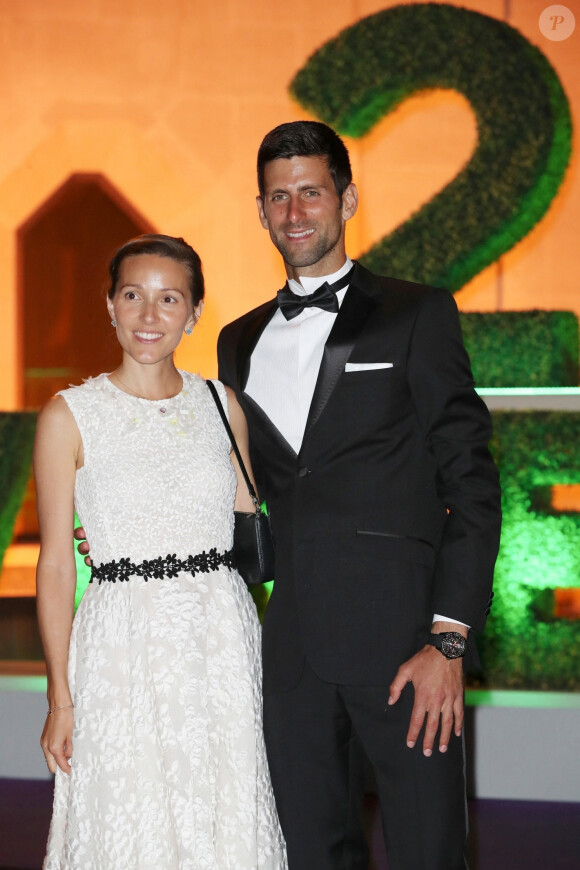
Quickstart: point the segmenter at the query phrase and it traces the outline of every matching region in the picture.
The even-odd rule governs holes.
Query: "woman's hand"
[[[71,706],[56,710],[47,716],[40,742],[49,770],[54,774],[59,766],[68,775],[71,770],[70,759],[72,755],[72,737],[74,717],[74,711]]]

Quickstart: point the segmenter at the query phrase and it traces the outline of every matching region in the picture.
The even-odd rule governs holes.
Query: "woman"
[[[236,509],[253,510],[240,470],[231,462],[229,441],[204,379],[176,369],[172,355],[183,333],[190,334],[202,312],[204,289],[200,258],[182,239],[149,234],[122,245],[111,261],[107,307],[123,353],[120,367],[55,396],[39,415],[34,460],[41,539],[37,576],[38,615],[47,664],[49,711],[40,741],[50,770],[56,773],[54,807],[44,870],[224,870],[287,867],[267,768],[261,726],[261,686],[259,626],[251,596],[231,563],[234,499]],[[91,544],[93,575],[73,622],[75,566],[72,542],[73,502]],[[245,419],[231,391],[217,384],[244,460],[249,462]]]

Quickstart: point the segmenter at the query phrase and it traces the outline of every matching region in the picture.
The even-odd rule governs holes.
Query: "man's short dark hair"
[[[298,157],[318,157],[325,158],[338,195],[340,199],[352,180],[352,173],[348,151],[341,138],[329,127],[321,122],[311,121],[296,121],[281,124],[268,133],[263,140],[258,151],[257,166],[258,184],[260,196],[264,198],[264,173],[266,164],[276,159]]]

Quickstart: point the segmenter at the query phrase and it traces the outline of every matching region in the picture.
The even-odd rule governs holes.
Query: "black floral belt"
[[[193,576],[202,573],[207,573],[217,570],[222,566],[230,568],[235,567],[233,550],[218,553],[215,547],[208,551],[203,551],[193,556],[189,555],[183,559],[178,558],[175,554],[143,561],[137,564],[126,558],[92,566],[90,582],[96,579],[100,585],[104,581],[116,583],[127,581],[132,577],[141,577],[146,581],[152,578],[158,579],[176,577],[180,572],[189,573]]]

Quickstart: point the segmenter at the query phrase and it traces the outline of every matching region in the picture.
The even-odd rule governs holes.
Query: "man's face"
[[[346,259],[345,244],[345,222],[356,212],[357,196],[355,185],[350,183],[340,201],[325,158],[315,157],[293,157],[276,159],[266,164],[264,174],[264,197],[257,197],[259,216],[263,227],[269,231],[272,241],[283,257],[288,277],[327,275],[341,268]]]

